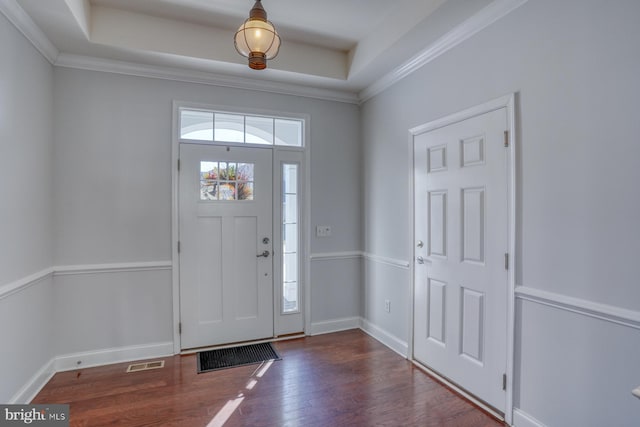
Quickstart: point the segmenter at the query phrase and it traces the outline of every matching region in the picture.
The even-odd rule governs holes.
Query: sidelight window
[[[282,171],[282,252],[283,259],[282,308],[283,314],[299,312],[299,274],[298,270],[299,260],[299,210],[298,199],[299,195],[298,186],[298,176],[299,168],[298,164],[290,164],[284,163]]]

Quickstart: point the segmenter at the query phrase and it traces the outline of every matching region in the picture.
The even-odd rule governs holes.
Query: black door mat
[[[277,360],[282,360],[269,342],[249,345],[199,352],[197,357],[198,373],[202,373],[217,370],[246,365],[259,363],[264,361]]]

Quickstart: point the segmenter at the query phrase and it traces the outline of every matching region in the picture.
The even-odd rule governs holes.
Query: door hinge
[[[180,159],[177,159],[177,170],[180,171],[180,165],[181,167],[180,163]]]
[[[179,322],[178,331],[180,335],[182,332],[182,324],[183,323]]]
[[[507,384],[507,376],[505,372],[502,377],[502,390],[506,390]]]
[[[180,253],[181,251],[181,243],[179,240],[177,243],[177,252]]]
[[[504,255],[504,264],[505,270],[509,270],[509,255],[510,254],[506,253]]]
[[[509,132],[510,131],[506,130],[504,132],[504,147],[509,147]]]

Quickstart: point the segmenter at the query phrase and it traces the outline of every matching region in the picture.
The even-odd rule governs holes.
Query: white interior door
[[[267,149],[189,144],[180,144],[181,168],[179,178],[180,292],[181,348],[191,348],[273,337],[272,188],[272,149]]]
[[[503,376],[506,371],[508,276],[505,264],[505,255],[508,251],[508,209],[507,150],[504,143],[504,133],[507,128],[507,111],[503,108],[414,136],[414,171],[415,241],[414,358],[500,411],[504,413],[506,394],[503,388]]]

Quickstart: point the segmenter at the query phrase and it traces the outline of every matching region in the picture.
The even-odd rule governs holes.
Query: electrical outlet
[[[385,300],[385,311],[388,313],[390,313],[390,300]]]
[[[332,232],[331,230],[331,226],[323,225],[318,225],[320,226],[316,226],[316,236],[319,237],[330,237]]]

